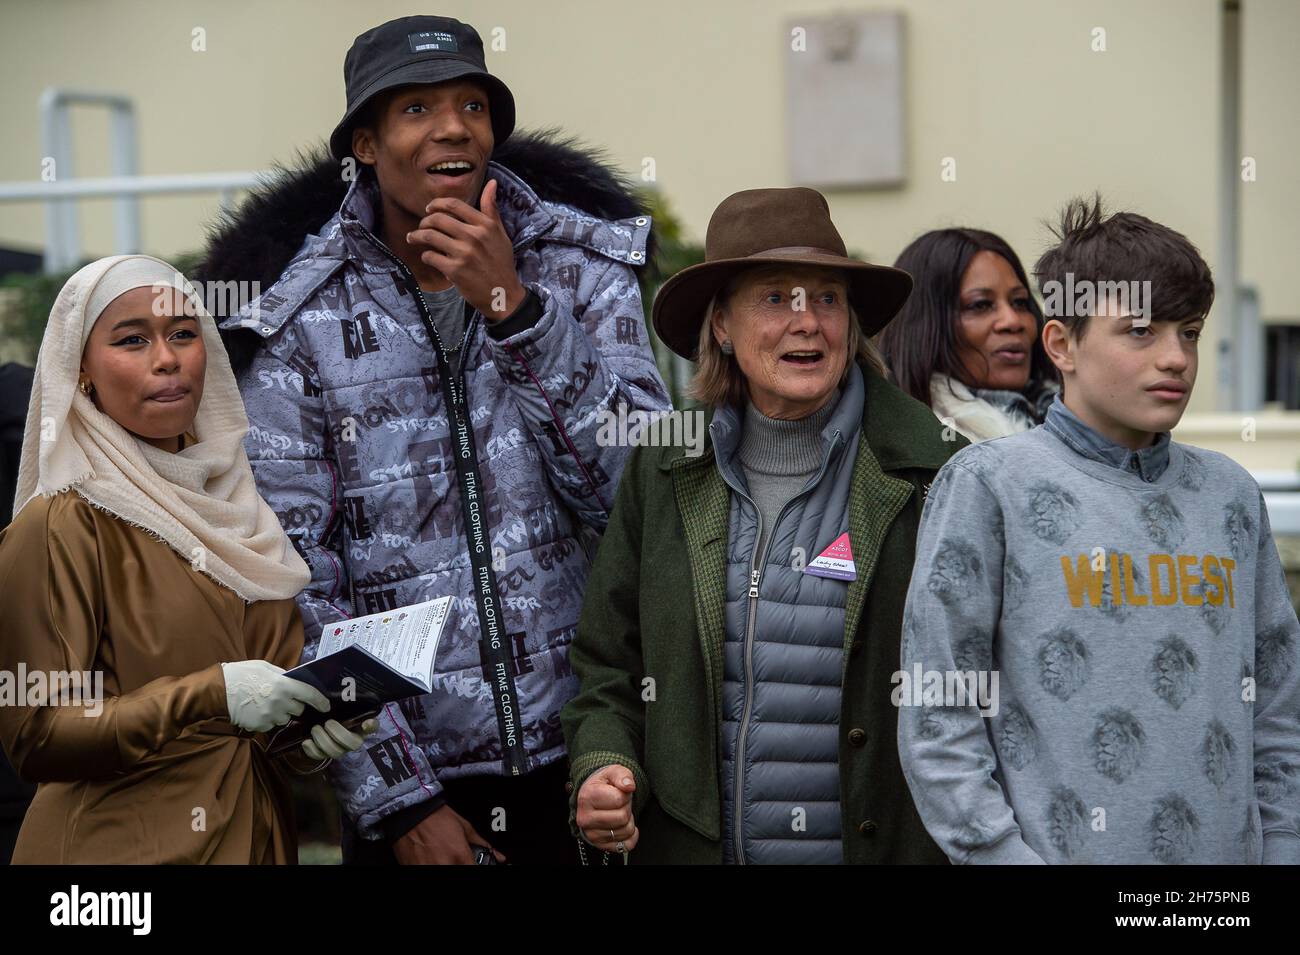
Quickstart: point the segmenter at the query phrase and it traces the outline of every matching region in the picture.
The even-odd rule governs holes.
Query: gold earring
[[[94,387],[88,379],[81,379],[78,386],[82,393],[89,396]]]

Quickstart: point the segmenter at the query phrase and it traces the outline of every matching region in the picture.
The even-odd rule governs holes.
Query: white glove
[[[378,730],[378,719],[368,719],[361,724],[359,735],[349,730],[336,720],[331,719],[322,724],[313,726],[310,732],[311,738],[303,742],[302,747],[304,753],[313,760],[337,759],[362,747],[366,737]]]
[[[328,698],[315,688],[301,681],[283,676],[283,669],[265,660],[246,660],[238,662],[221,664],[225,680],[227,705],[231,722],[240,729],[252,732],[264,732],[286,723],[303,712],[307,703],[321,712],[328,712],[330,705]]]

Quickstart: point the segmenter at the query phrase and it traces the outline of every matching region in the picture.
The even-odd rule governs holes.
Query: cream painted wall
[[[630,173],[653,157],[659,184],[692,233],[700,238],[716,203],[735,189],[785,184],[782,62],[790,19],[842,9],[903,9],[906,13],[908,183],[899,190],[832,193],[832,212],[850,247],[878,261],[891,261],[917,233],[948,224],[970,224],[998,230],[1030,264],[1049,238],[1043,224],[1068,196],[1100,189],[1114,206],[1133,208],[1184,231],[1214,265],[1217,221],[1216,186],[1218,7],[1216,0],[902,0],[854,3],[721,0],[445,2],[436,11],[470,21],[488,38],[493,27],[504,27],[507,50],[489,53],[489,67],[513,86],[522,126],[560,126],[602,146]],[[6,148],[0,151],[0,180],[31,180],[39,175],[38,94],[49,85],[117,90],[135,97],[140,119],[142,172],[165,173],[259,169],[328,133],[343,109],[342,58],[353,36],[384,19],[409,14],[414,4],[393,2],[48,0],[0,5],[0,62],[7,64],[0,105]],[[1300,26],[1300,5],[1288,0],[1245,0],[1243,152],[1259,159],[1259,180],[1243,187],[1242,278],[1259,284],[1265,317],[1300,318],[1300,291],[1291,279],[1300,240],[1296,162],[1300,133],[1294,102],[1300,67],[1289,44]],[[147,199],[143,227],[148,250],[165,255],[196,247],[217,203],[215,197]],[[43,228],[41,208],[0,204],[0,243],[39,249]],[[106,120],[91,114],[77,117],[79,175],[106,174]],[[113,251],[108,201],[82,203],[89,254]],[[1212,409],[1213,357],[1207,348],[1193,411]],[[940,163],[949,155],[957,160],[957,181],[941,182]],[[1092,28],[1107,30],[1107,52],[1090,50]],[[207,52],[191,51],[191,30],[206,30]]]
[[[1247,15],[1243,21],[1243,45],[1247,53],[1243,74],[1242,153],[1257,160],[1257,181],[1242,184],[1242,232],[1241,255],[1243,282],[1257,284],[1261,291],[1261,312],[1266,317],[1300,324],[1300,284],[1297,280],[1297,261],[1300,257],[1300,103],[1300,61],[1297,57],[1297,44],[1300,40],[1300,4],[1292,0],[1247,0]]]

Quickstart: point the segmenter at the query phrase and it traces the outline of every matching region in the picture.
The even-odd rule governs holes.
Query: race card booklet
[[[437,646],[449,613],[452,597],[447,596],[421,603],[326,625],[322,634],[315,660],[286,671],[284,675],[312,685],[330,699],[331,709],[324,714],[309,705],[299,717],[271,733],[270,753],[282,753],[297,746],[309,736],[312,727],[331,719],[353,728],[380,710],[385,704],[430,692]]]

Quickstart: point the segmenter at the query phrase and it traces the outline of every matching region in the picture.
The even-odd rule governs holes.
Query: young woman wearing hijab
[[[1044,316],[1029,289],[1029,280],[1017,255],[1001,237],[987,231],[968,228],[950,228],[926,232],[902,251],[894,266],[913,275],[914,291],[895,319],[881,332],[877,343],[899,388],[928,405],[939,419],[975,443],[1023,431],[1041,424],[1059,385],[1059,374],[1039,342]]]
[[[0,740],[19,775],[39,784],[14,850],[15,863],[293,863],[298,859],[286,767],[306,772],[361,746],[369,725],[358,736],[333,720],[315,728],[300,752],[272,758],[262,734],[312,706],[325,712],[329,701],[314,688],[280,674],[298,663],[304,636],[294,597],[309,579],[309,571],[256,489],[243,443],[249,425],[215,324],[182,276],[159,259],[133,254],[88,264],[69,279],[56,301],[41,345],[28,412],[12,523],[0,535],[0,589],[10,596],[0,654],[0,671],[40,674],[93,674],[86,692],[92,699],[102,677],[102,700],[89,699],[17,686],[18,699],[0,707]]]

